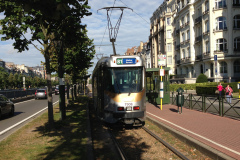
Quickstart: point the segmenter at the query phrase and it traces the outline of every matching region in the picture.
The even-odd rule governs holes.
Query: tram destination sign
[[[117,65],[131,64],[136,64],[136,58],[117,58]]]

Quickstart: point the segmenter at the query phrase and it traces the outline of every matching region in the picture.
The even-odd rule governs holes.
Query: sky
[[[92,67],[87,71],[91,74],[98,59],[104,56],[108,56],[113,54],[113,51],[109,36],[108,24],[107,17],[107,13],[106,9],[98,10],[105,7],[127,7],[133,10],[127,9],[123,9],[123,17],[122,17],[115,44],[116,49],[116,53],[122,55],[126,52],[128,48],[131,48],[135,46],[139,46],[141,41],[146,42],[150,34],[150,18],[155,10],[162,4],[163,0],[153,0],[149,1],[143,0],[89,0],[88,2],[90,7],[91,7],[90,11],[93,15],[82,18],[82,23],[87,25],[88,35],[89,39],[94,39],[94,43],[96,51],[96,55],[92,61],[94,63]],[[14,42],[12,39],[7,41],[0,41],[0,59],[6,62],[12,62],[19,65],[23,64],[29,67],[40,65],[41,61],[45,62],[43,55],[36,49],[31,45],[29,46],[29,50],[21,53],[14,49],[12,45]],[[119,10],[108,11],[111,19],[112,27],[115,27],[121,13],[122,12]],[[0,19],[3,19],[3,14],[0,14]]]

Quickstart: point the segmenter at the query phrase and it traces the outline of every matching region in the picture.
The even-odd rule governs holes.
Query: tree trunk
[[[52,95],[52,91],[51,78],[50,63],[50,57],[48,51],[45,50],[45,60],[46,66],[47,82],[47,87],[48,87],[47,91],[48,99],[48,121],[50,128],[50,129],[54,127],[53,111]]]

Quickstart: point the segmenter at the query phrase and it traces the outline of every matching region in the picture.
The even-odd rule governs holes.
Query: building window
[[[226,1],[224,0],[215,0],[215,9],[223,8],[226,7]]]
[[[205,43],[206,53],[209,53],[210,51],[210,45],[209,41],[206,41]]]
[[[227,63],[225,61],[221,61],[223,62],[220,62],[220,73],[227,73]]]
[[[167,30],[167,38],[172,38],[172,35],[171,30]]]
[[[227,49],[227,41],[224,39],[217,39],[216,44],[216,50],[219,51],[226,51]]]
[[[185,49],[183,49],[182,52],[182,59],[185,59]]]
[[[186,41],[185,40],[185,35],[186,34],[182,33],[182,42]]]
[[[218,17],[216,20],[216,30],[220,30],[227,29],[226,20],[226,18],[224,17]]]
[[[234,15],[234,24],[233,28],[238,29],[240,29],[240,15],[236,15],[235,17]],[[239,1],[240,1],[240,0],[239,0]]]
[[[190,32],[191,31],[187,30],[187,40],[190,40]]]
[[[184,17],[182,17],[182,25],[184,25]]]
[[[234,39],[234,51],[240,51],[240,37],[238,37]]]
[[[240,60],[236,60],[234,63],[234,73],[240,73]]]
[[[209,30],[209,23],[208,19],[205,23],[205,32],[208,32]]]
[[[172,52],[172,43],[168,43],[167,46],[167,50],[168,52]]]
[[[172,56],[168,56],[167,61],[169,66],[170,65],[172,64]]]
[[[191,58],[190,46],[189,48],[188,46],[188,55],[189,53],[188,57]]]
[[[168,17],[167,20],[167,25],[171,25],[171,17]]]
[[[189,20],[190,17],[188,12],[187,17],[187,22],[190,22],[190,18]]]
[[[205,4],[205,11],[208,11],[209,9],[209,1],[206,1]]]
[[[233,5],[238,6],[240,6],[240,0],[233,0]]]

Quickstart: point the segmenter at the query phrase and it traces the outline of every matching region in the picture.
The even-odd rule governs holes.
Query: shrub
[[[203,74],[200,74],[197,78],[196,83],[201,83],[208,82],[207,76]]]

